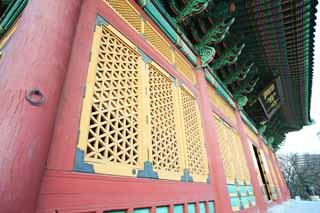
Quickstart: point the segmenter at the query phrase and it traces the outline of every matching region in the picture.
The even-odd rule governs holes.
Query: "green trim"
[[[181,38],[181,36],[177,34],[176,29],[177,31],[177,25],[173,22],[172,18],[168,18],[168,14],[163,12],[164,9],[162,7],[160,3],[156,1],[157,7],[149,0],[139,0],[138,3],[141,7],[146,13],[161,30],[175,45],[183,54],[194,66],[198,66],[198,59],[197,57],[186,43],[186,42],[183,40],[187,38]],[[159,12],[158,8],[162,8],[161,10],[162,14]],[[167,22],[170,21],[171,23]],[[172,26],[173,24],[174,28]]]
[[[232,97],[229,93],[229,92],[224,86],[220,80],[214,75],[207,70],[205,70],[205,76],[206,80],[210,83],[224,99],[227,103],[228,103],[235,109],[236,109],[236,105],[232,98]]]
[[[7,31],[12,27],[15,22],[17,18],[21,13],[25,7],[28,2],[28,0],[19,0],[15,1],[12,1],[9,5],[0,19],[0,39],[4,36]]]

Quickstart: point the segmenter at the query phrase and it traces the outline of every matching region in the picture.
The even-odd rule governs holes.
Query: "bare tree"
[[[306,158],[305,155],[291,154],[283,155],[279,156],[280,165],[285,179],[292,197],[299,196],[306,199],[309,195],[318,194],[320,193],[320,157],[319,160],[311,158]]]

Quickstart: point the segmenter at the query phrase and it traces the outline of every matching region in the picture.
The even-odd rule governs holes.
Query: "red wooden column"
[[[260,187],[253,160],[249,145],[247,141],[248,139],[245,134],[244,129],[244,124],[241,117],[239,110],[236,110],[235,115],[236,113],[237,125],[239,132],[240,138],[242,143],[246,161],[249,170],[250,178],[253,190],[255,195],[256,201],[256,206],[261,210],[259,211],[264,212],[267,210],[267,206],[263,198],[263,196]]]
[[[223,162],[218,142],[216,131],[217,129],[213,119],[212,112],[208,96],[209,97],[207,89],[207,84],[204,71],[202,69],[196,72],[197,84],[198,89],[200,94],[199,101],[200,106],[200,110],[202,114],[203,124],[205,135],[207,147],[208,159],[210,168],[210,172],[211,180],[216,192],[215,207],[215,212],[224,213],[224,212],[228,213],[232,212],[230,200],[227,188],[227,184],[226,179],[224,172]]]
[[[270,154],[270,158],[273,168],[273,169],[275,173],[275,179],[276,179],[278,183],[278,187],[279,189],[277,190],[280,190],[281,196],[279,196],[278,201],[280,203],[282,203],[284,199],[285,193],[284,195],[283,186],[281,183],[281,180],[278,178],[280,178],[278,174],[279,170],[278,167],[277,163],[278,164],[275,160],[274,152],[271,150]]]
[[[0,113],[0,172],[1,176],[0,187],[0,200],[1,212],[34,212],[48,151],[62,86],[67,68],[80,6],[82,0],[62,0],[58,1],[48,0],[30,0],[22,16],[16,32],[14,34],[0,62],[0,98],[1,102]],[[34,106],[26,100],[26,93],[36,87],[43,93],[45,99],[43,103],[38,106]]]
[[[288,189],[288,188],[287,184],[283,175],[283,173],[280,167],[280,164],[276,155],[275,156],[275,152],[274,155],[275,163],[278,169],[280,177],[278,178],[281,178],[283,183],[282,191],[283,195],[283,201],[287,200],[291,198],[290,193]]]

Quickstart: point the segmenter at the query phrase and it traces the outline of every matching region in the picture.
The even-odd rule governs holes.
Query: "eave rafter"
[[[316,0],[291,1],[285,0],[278,1],[274,0],[260,1],[231,0],[226,1],[214,0],[192,0],[188,1],[170,0],[151,0],[159,1],[173,20],[179,31],[193,50],[201,58],[202,66],[208,68],[210,73],[217,77],[232,94],[235,101],[253,118],[256,125],[265,128],[264,134],[272,139],[268,141],[277,146],[281,143],[286,132],[300,128],[304,125],[310,123],[309,113],[313,59],[313,43],[315,19],[315,10]],[[281,79],[278,83],[282,90],[281,109],[271,117],[266,118],[257,98],[261,91],[277,77]]]

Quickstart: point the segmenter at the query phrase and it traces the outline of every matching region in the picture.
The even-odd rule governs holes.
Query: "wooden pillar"
[[[60,95],[67,68],[75,30],[82,0],[30,0],[21,18],[16,31],[8,44],[7,50],[0,60],[0,98],[1,102],[0,113],[0,172],[1,176],[0,187],[0,200],[1,212],[35,212],[40,185],[46,161]],[[37,87],[44,96],[44,102],[36,107],[26,100],[27,93]]]
[[[274,152],[275,165],[277,166],[279,173],[280,177],[278,178],[281,178],[283,183],[282,189],[283,197],[283,201],[287,200],[291,198],[290,192],[289,192],[287,184],[285,179],[283,175],[283,173],[281,169],[280,164],[277,157],[275,153]]]
[[[274,152],[272,150],[271,152],[271,161],[273,165],[276,175],[277,183],[278,181],[278,186],[281,192],[281,198],[280,202],[283,202],[285,200],[285,196],[286,192],[284,190],[284,186],[286,185],[282,184],[284,182],[281,179],[281,171],[278,166],[278,162],[276,161],[276,157]]]
[[[226,179],[224,172],[223,161],[218,142],[217,133],[216,134],[217,129],[216,125],[215,125],[209,100],[209,97],[207,89],[207,83],[205,78],[205,74],[203,70],[196,71],[197,84],[200,95],[199,100],[203,123],[207,147],[208,159],[210,170],[211,181],[216,192],[215,207],[215,212],[224,213],[224,212],[228,213],[232,212],[230,200],[227,188],[227,184]]]
[[[263,195],[260,188],[258,177],[256,173],[254,162],[252,156],[249,145],[248,140],[244,132],[244,124],[241,117],[240,112],[236,110],[237,128],[238,126],[240,138],[242,143],[245,157],[249,171],[251,183],[252,185],[253,191],[255,195],[256,201],[256,206],[261,210],[259,211],[264,212],[267,210],[267,206],[264,200]]]

